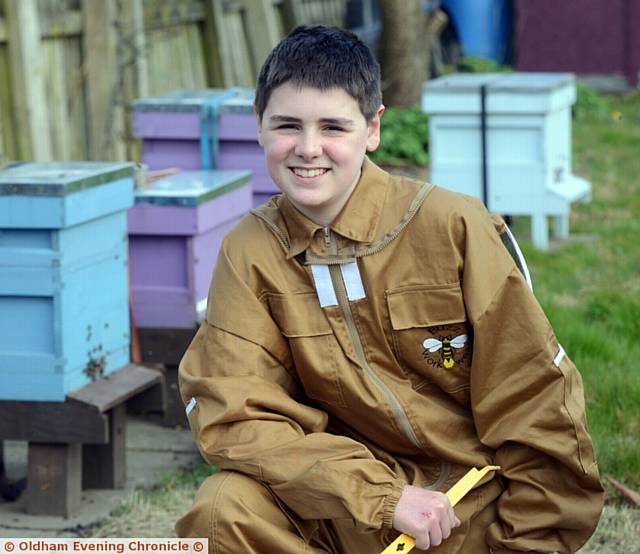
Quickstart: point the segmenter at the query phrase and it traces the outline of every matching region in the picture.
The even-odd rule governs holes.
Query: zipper
[[[306,259],[307,264],[337,265],[351,262],[356,258],[377,254],[381,251],[390,243],[398,237],[415,216],[424,202],[429,193],[434,189],[434,185],[427,183],[421,187],[412,202],[407,211],[403,216],[398,224],[379,240],[362,248],[356,248],[356,252],[348,256],[338,256],[336,251],[330,253],[328,248],[329,244],[328,226],[323,227],[325,240],[325,244],[327,247],[328,257],[320,257],[312,255],[307,250]]]
[[[357,358],[366,375],[379,391],[391,408],[398,425],[405,435],[415,447],[422,449],[422,446],[412,427],[406,414],[399,401],[390,389],[384,382],[372,369],[369,365],[354,320],[340,266],[333,264],[329,266],[329,271],[338,303],[343,315],[347,329],[350,338]],[[330,228],[324,227],[328,254],[332,254],[336,247],[335,243],[331,240]]]
[[[325,245],[327,251],[328,253],[331,247],[330,229],[328,225],[324,225],[326,226],[323,226],[323,230]]]

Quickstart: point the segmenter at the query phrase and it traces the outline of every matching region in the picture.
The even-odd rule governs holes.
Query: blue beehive
[[[133,163],[76,162],[72,163],[24,163],[0,172],[0,400],[63,401],[67,392],[78,388],[129,363],[129,328],[127,270],[127,209],[133,205]]]

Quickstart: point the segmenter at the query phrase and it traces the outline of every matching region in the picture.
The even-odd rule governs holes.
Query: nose
[[[320,137],[314,132],[310,130],[302,133],[299,136],[295,146],[295,152],[296,156],[309,160],[319,157],[322,153],[322,147]]]

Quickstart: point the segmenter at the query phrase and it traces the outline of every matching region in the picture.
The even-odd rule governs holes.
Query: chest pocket
[[[415,388],[437,386],[463,404],[469,404],[469,372],[471,363],[473,339],[471,329],[466,320],[466,313],[459,283],[449,285],[424,287],[416,287],[388,290],[386,294],[388,307],[392,328],[395,355],[414,383]]]
[[[339,378],[338,365],[339,346],[328,321],[320,305],[316,294],[312,292],[295,294],[270,294],[268,300],[272,316],[289,343],[295,369],[308,396],[322,403],[346,407]]]

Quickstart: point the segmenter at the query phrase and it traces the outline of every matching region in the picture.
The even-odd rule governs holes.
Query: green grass
[[[583,374],[588,418],[602,475],[610,474],[635,489],[640,486],[640,92],[620,97],[601,98],[590,91],[585,109],[576,114],[573,125],[573,171],[590,180],[593,186],[592,203],[572,206],[571,234],[586,237],[549,253],[537,252],[525,245],[524,249],[532,274],[535,292],[563,345]]]

